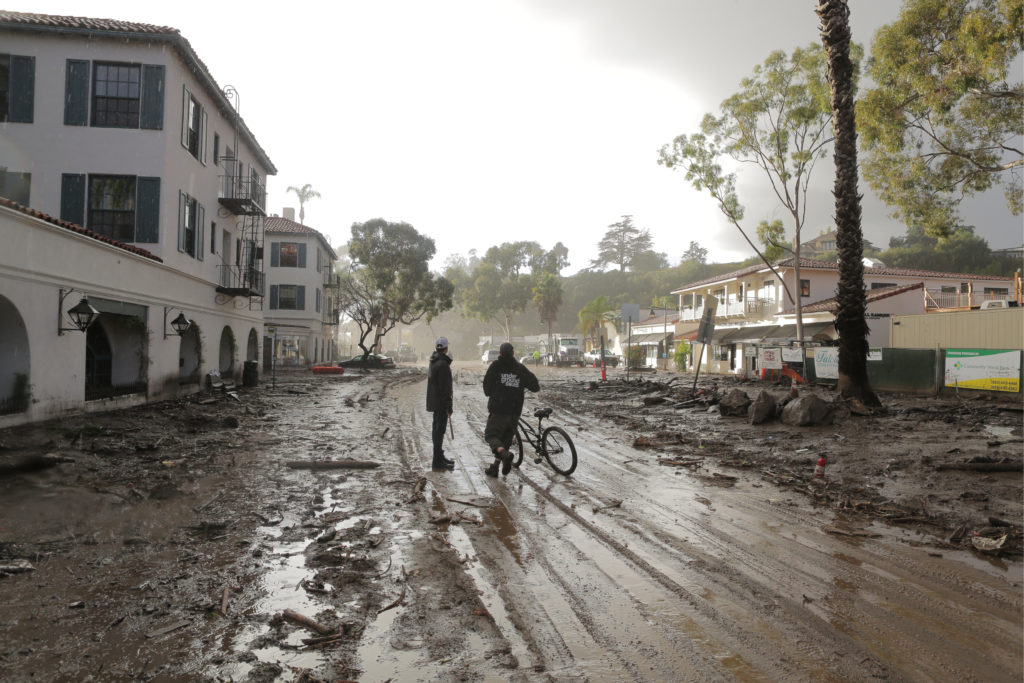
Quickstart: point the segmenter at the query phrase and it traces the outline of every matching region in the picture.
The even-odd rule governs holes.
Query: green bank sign
[[[1021,350],[947,349],[945,353],[945,386],[994,391],[1020,392],[1021,358]]]

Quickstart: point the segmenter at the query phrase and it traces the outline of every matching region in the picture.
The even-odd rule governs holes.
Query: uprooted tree
[[[352,225],[352,237],[348,245],[351,267],[339,276],[339,305],[344,314],[357,324],[360,334],[358,345],[365,357],[378,348],[384,336],[399,323],[410,324],[425,317],[428,321],[452,307],[453,286],[447,279],[430,272],[428,263],[436,251],[433,239],[420,234],[410,225],[404,222],[392,223],[380,218]],[[366,344],[372,334],[372,343]]]

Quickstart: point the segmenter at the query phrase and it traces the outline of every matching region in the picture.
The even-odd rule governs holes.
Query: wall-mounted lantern
[[[64,327],[65,314],[63,308],[65,298],[77,290],[60,288],[59,293],[58,320],[58,335],[62,336],[65,331],[78,331],[85,332],[98,316],[99,312],[89,304],[87,295],[83,295],[79,303],[67,311],[66,317],[72,323],[74,327]]]
[[[177,317],[172,320],[170,324],[174,334],[179,336],[185,333],[191,326],[191,321],[185,317],[183,311],[180,311]],[[167,319],[170,312],[174,309],[170,307],[164,307],[163,324],[163,336],[165,340],[172,334],[167,332]]]

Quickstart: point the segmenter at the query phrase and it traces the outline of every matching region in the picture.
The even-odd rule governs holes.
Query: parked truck
[[[560,367],[569,366],[580,366],[584,363],[580,347],[579,338],[574,336],[556,336],[554,340],[554,349],[547,359],[547,364]]]

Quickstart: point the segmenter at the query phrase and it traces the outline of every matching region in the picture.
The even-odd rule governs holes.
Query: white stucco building
[[[7,63],[6,83],[0,82],[0,195],[8,199],[0,208],[0,425],[169,397],[196,390],[209,371],[241,377],[243,361],[258,359],[263,326],[265,178],[276,169],[186,39],[176,29],[128,22],[0,11],[0,63]],[[85,333],[71,328],[66,313],[84,297],[100,315]],[[169,324],[180,315],[194,324],[180,337]]]
[[[338,256],[322,233],[294,221],[294,210],[284,209],[285,217],[270,216],[265,221],[266,248],[269,255],[267,274],[267,305],[265,313],[264,372],[269,372],[272,354],[280,367],[310,367],[314,364],[337,359],[336,331],[339,317],[336,288],[333,283],[333,268]],[[276,338],[276,350],[272,342]]]

